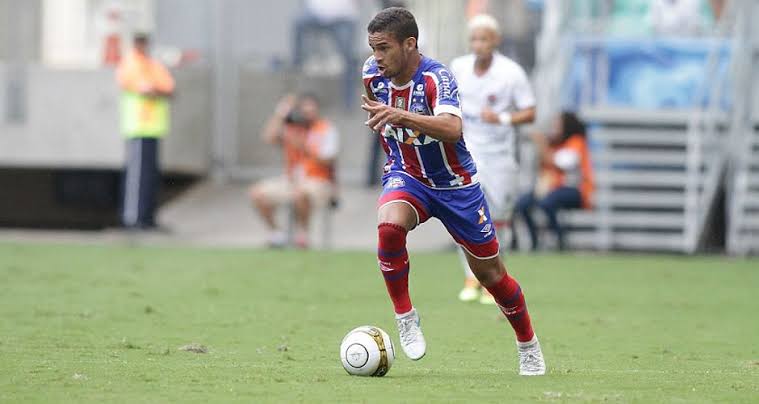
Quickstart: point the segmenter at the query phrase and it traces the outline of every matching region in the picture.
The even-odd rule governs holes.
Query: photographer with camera
[[[263,140],[269,144],[281,146],[284,155],[285,173],[278,177],[264,179],[251,186],[250,195],[253,204],[266,224],[270,234],[268,240],[270,247],[285,247],[288,241],[288,236],[276,222],[275,213],[278,206],[291,205],[294,211],[295,227],[294,243],[299,248],[307,248],[309,244],[308,235],[309,220],[313,211],[329,204],[335,194],[334,177],[334,164],[339,146],[339,135],[335,127],[320,115],[319,102],[315,95],[306,93],[298,95],[287,95],[280,100],[273,115],[268,121],[262,133]]]

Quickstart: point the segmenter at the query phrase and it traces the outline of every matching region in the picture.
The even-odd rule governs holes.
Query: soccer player
[[[378,204],[378,261],[394,310],[403,351],[412,360],[420,360],[426,354],[426,343],[420,327],[420,318],[410,299],[408,287],[409,261],[406,245],[407,233],[431,217],[439,219],[456,241],[465,249],[470,268],[479,281],[493,296],[516,333],[521,375],[541,375],[545,373],[545,365],[539,343],[532,327],[524,296],[518,283],[508,275],[499,255],[499,246],[486,200],[477,180],[477,170],[462,138],[462,122],[457,83],[453,75],[440,63],[420,54],[417,46],[418,28],[413,15],[405,9],[394,7],[379,12],[368,25],[368,42],[374,53],[364,64],[363,75],[367,96],[363,96],[362,107],[369,115],[366,125],[380,133],[387,156],[382,194]]]
[[[486,197],[500,242],[508,246],[511,242],[511,220],[514,206],[517,199],[517,182],[518,169],[515,157],[515,126],[533,122],[535,117],[535,99],[525,72],[519,65],[496,50],[500,39],[500,30],[497,21],[492,16],[483,14],[472,18],[468,25],[471,54],[456,58],[451,64],[451,70],[458,82],[463,109],[463,123],[467,147],[476,163],[480,176],[480,182]],[[461,301],[474,301],[479,298],[481,303],[490,304],[494,302],[487,290],[483,290],[468,266],[462,258],[465,270],[465,284],[459,295]]]

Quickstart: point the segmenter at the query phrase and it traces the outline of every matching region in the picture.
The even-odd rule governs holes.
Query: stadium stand
[[[753,15],[749,3],[733,3],[711,36],[696,38],[650,38],[647,32],[628,32],[613,28],[622,13],[635,11],[639,14],[645,11],[634,1],[621,8],[605,9],[603,2],[583,2],[584,12],[578,14],[578,3],[561,3],[554,10],[547,10],[543,35],[539,44],[535,79],[542,118],[562,108],[576,108],[588,123],[598,186],[595,211],[568,212],[563,217],[571,229],[569,244],[581,248],[695,252],[725,242],[717,236],[721,213],[720,207],[726,178],[733,178],[729,192],[731,233],[736,252],[751,249],[745,244],[756,243],[753,217],[756,213],[756,159],[751,152],[754,142],[748,135],[757,133],[748,121],[741,130],[735,115],[750,107],[750,95],[738,100],[735,89],[755,81],[755,77],[735,75],[743,69],[749,71],[752,62],[732,51],[740,48],[753,34],[735,25],[742,16]],[[600,31],[626,35],[599,38]],[[525,150],[523,166],[529,166],[529,150]]]

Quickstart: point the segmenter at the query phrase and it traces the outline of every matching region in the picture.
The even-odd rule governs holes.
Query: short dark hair
[[[406,39],[412,37],[418,41],[418,26],[412,13],[405,9],[400,7],[391,7],[383,10],[376,14],[368,25],[367,30],[369,34],[382,32],[391,34],[398,42],[402,42]]]
[[[586,138],[587,132],[586,126],[584,123],[574,112],[568,111],[563,111],[561,114],[562,132],[562,136],[561,141],[564,141],[570,137],[574,135],[579,135]]]

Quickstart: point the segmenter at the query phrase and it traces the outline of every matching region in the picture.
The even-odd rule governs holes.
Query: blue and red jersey
[[[466,187],[477,183],[477,172],[475,164],[466,147],[463,137],[455,143],[443,142],[416,131],[396,125],[387,124],[380,134],[387,157],[386,172],[398,172],[412,177],[429,187],[439,189],[450,189]],[[379,101],[388,105],[422,115],[436,115],[447,113],[462,117],[456,80],[444,65],[423,55],[419,67],[409,82],[402,86],[395,86],[391,81],[380,74],[373,56],[365,62],[363,69],[363,79],[365,87]]]

